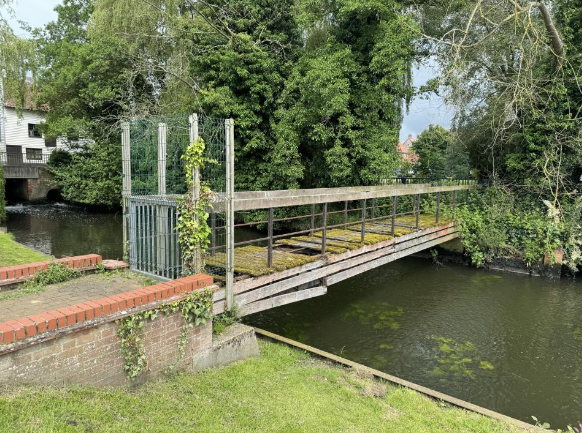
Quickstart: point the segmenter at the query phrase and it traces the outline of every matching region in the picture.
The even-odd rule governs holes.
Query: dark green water
[[[430,260],[406,258],[330,287],[327,295],[248,317],[247,322],[411,381],[528,422],[532,415],[556,428],[582,422],[582,282],[548,279],[478,270],[456,265],[436,266]],[[8,229],[18,241],[56,257],[94,252],[109,258],[122,256],[121,214],[90,213],[67,205],[8,206]],[[238,240],[247,239],[254,235],[247,230],[237,233]]]
[[[58,257],[80,255],[92,253],[99,254],[108,259],[121,259],[123,255],[123,237],[121,212],[115,213],[103,213],[84,210],[83,208],[62,203],[51,204],[20,204],[7,206],[7,227],[18,242],[44,253]]]

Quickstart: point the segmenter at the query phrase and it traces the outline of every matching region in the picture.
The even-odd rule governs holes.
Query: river
[[[459,265],[437,265],[426,259],[406,258],[330,287],[327,295],[244,318],[245,322],[339,355],[405,379],[531,423],[533,415],[557,428],[582,421],[582,285],[579,281],[551,279],[473,269]],[[8,229],[20,242],[57,257],[94,252],[109,258],[122,257],[120,214],[91,213],[66,205],[8,206]]]

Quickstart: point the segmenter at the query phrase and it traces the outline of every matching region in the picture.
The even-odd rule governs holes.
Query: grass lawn
[[[0,233],[0,267],[11,266],[47,260],[51,258],[32,250],[14,241],[11,234]]]
[[[521,430],[478,415],[441,404],[410,390],[387,385],[349,370],[315,359],[298,350],[274,343],[260,341],[261,357],[244,361],[231,366],[209,370],[201,373],[183,373],[147,384],[133,391],[115,388],[97,389],[85,387],[43,388],[38,386],[3,389],[0,394],[0,432],[148,432],[307,432],[311,433],[336,432],[364,433],[385,432],[517,432]]]

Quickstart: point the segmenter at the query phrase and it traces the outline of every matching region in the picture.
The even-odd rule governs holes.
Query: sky
[[[416,136],[431,124],[441,125],[447,128],[450,127],[452,117],[454,113],[448,108],[439,97],[433,96],[428,99],[415,98],[412,102],[409,111],[405,116],[400,133],[400,140],[404,141],[409,134]],[[23,31],[18,24],[18,20],[25,21],[33,27],[40,27],[51,21],[56,20],[57,16],[53,9],[62,0],[15,0],[14,8],[15,16],[8,20],[17,34],[23,35]],[[434,64],[418,66],[413,72],[413,82],[415,87],[419,87],[435,76]]]

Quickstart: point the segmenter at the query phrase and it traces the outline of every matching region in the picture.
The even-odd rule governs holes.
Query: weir
[[[123,124],[124,230],[131,269],[164,280],[176,279],[183,273],[177,230],[179,193],[185,174],[179,160],[188,144],[199,137],[205,140],[207,158],[214,160],[209,168],[193,175],[202,182],[207,182],[213,192],[209,212],[211,231],[210,246],[205,255],[206,270],[223,286],[214,296],[214,314],[235,308],[242,316],[325,294],[329,286],[398,259],[455,239],[458,235],[454,214],[459,200],[468,200],[468,191],[476,187],[476,181],[468,179],[395,178],[379,180],[379,185],[353,187],[234,192],[234,123],[231,119],[220,120],[194,115],[171,118],[167,124],[156,119]],[[240,230],[253,227],[267,234],[240,240]]]

